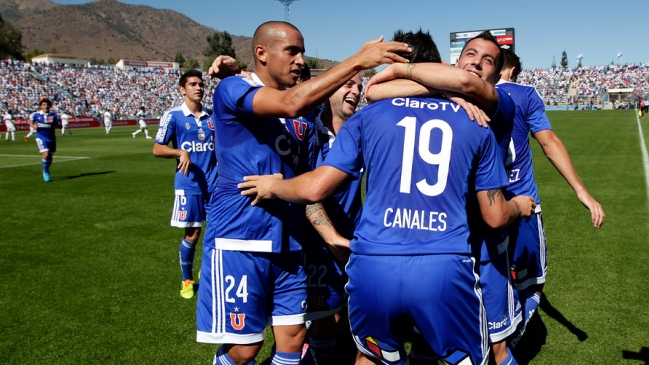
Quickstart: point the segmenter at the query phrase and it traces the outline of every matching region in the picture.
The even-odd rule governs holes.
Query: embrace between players
[[[495,88],[504,62],[503,53],[490,33],[483,33],[466,43],[456,68],[442,64],[436,46],[427,33],[396,32],[394,41],[382,43],[382,38],[366,43],[359,52],[316,78],[296,84],[304,66],[304,41],[298,29],[286,22],[266,22],[257,29],[252,41],[256,62],[254,74],[225,77],[214,91],[212,115],[197,110],[175,113],[191,119],[183,126],[172,113],[163,117],[154,150],[157,156],[178,158],[178,175],[189,177],[197,153],[206,157],[204,187],[193,194],[177,193],[173,217],[190,215],[180,203],[193,200],[209,223],[205,232],[197,310],[197,341],[222,344],[215,354],[214,364],[253,364],[270,325],[275,338],[270,364],[334,364],[350,362],[336,355],[336,329],[351,326],[351,335],[359,351],[355,363],[416,364],[487,364],[492,344],[495,363],[515,363],[505,340],[516,336],[535,309],[526,306],[527,293],[518,301],[510,275],[509,258],[513,259],[516,272],[530,272],[529,282],[540,286],[545,280],[545,242],[539,233],[534,241],[537,261],[524,268],[531,259],[506,254],[513,241],[506,227],[514,222],[520,240],[531,217],[538,215],[537,232],[543,231],[537,196],[509,193],[512,137],[517,106],[502,88]],[[365,93],[374,102],[354,115],[361,93],[360,71],[385,63],[392,64],[372,78]],[[186,245],[195,246],[203,220],[199,214],[186,226]],[[198,142],[167,139],[170,124],[177,130],[191,130]],[[216,75],[227,75],[237,69],[230,61],[219,57],[213,65]],[[365,173],[366,197],[361,208],[360,182]],[[406,353],[403,340],[415,335],[410,353]],[[605,217],[594,213],[592,222],[598,227]],[[198,168],[189,181],[201,181]],[[180,84],[187,103],[188,88]]]

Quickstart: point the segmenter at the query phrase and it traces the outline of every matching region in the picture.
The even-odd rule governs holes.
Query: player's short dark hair
[[[302,81],[306,81],[310,79],[311,79],[312,75],[310,70],[311,70],[309,66],[305,64],[301,70],[300,78]]]
[[[43,103],[47,103],[49,107],[52,107],[52,102],[51,100],[47,98],[44,98],[40,100],[38,105],[40,106]]]
[[[411,31],[407,32],[403,32],[402,30],[397,30],[393,36],[393,41],[407,43],[412,50],[410,53],[397,53],[401,56],[413,63],[428,62],[441,63],[441,57],[437,47],[432,37],[428,31],[424,33],[421,28],[415,33]]]
[[[501,53],[503,53],[504,57],[503,69],[511,68],[514,67],[514,70],[511,75],[512,80],[515,81],[522,70],[522,64],[519,57],[510,49],[501,48]]]
[[[184,73],[181,76],[179,80],[179,86],[185,87],[188,78],[193,77],[197,77],[201,79],[202,81],[202,72],[197,70],[189,70]]]
[[[472,38],[467,41],[462,49],[461,54],[462,55],[469,43],[476,39],[482,39],[486,41],[494,43],[498,48],[500,52],[496,60],[496,72],[500,72],[502,70],[504,59],[503,53],[498,43],[496,38],[492,35],[490,31],[484,31]]]

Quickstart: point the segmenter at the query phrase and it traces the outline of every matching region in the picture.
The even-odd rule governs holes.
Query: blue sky
[[[296,0],[290,6],[290,21],[300,29],[304,35],[307,55],[340,61],[357,52],[365,42],[384,34],[388,40],[396,29],[430,31],[444,59],[449,60],[450,50],[449,36],[450,32],[515,27],[516,53],[522,58],[524,68],[548,68],[554,56],[558,65],[563,51],[567,52],[570,67],[577,66],[576,55],[583,54],[582,65],[602,65],[617,62],[617,53],[623,52],[621,63],[649,62],[649,23],[645,16],[649,15],[646,1],[632,0],[600,1],[558,0],[534,1],[473,1],[453,2],[461,5],[453,7],[431,0],[371,0]],[[202,24],[237,35],[251,36],[258,25],[269,20],[284,20],[284,7],[278,0],[119,0],[120,2],[175,10]],[[62,4],[77,4],[91,2],[87,0],[54,0]]]

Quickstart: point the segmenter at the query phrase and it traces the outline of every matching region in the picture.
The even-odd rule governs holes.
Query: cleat
[[[189,279],[184,281],[183,281],[181,285],[180,295],[182,298],[189,299],[193,298],[194,294],[194,281]]]
[[[152,139],[152,137],[148,136],[146,136],[146,139]]]
[[[132,132],[132,137],[135,138],[135,134],[133,133]]]
[[[49,182],[50,180],[50,174],[48,172],[44,171],[43,172],[43,178],[45,182]]]

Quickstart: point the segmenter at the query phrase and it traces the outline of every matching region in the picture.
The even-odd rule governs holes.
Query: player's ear
[[[257,45],[255,48],[255,55],[258,60],[262,63],[265,64],[267,60],[267,51],[265,46],[261,45]]]

